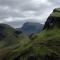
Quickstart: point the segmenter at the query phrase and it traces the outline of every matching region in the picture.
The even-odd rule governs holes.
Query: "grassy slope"
[[[28,45],[30,42],[29,38],[23,33],[22,32],[19,36],[16,32],[15,34],[16,30],[9,26],[10,25],[0,24],[0,29],[2,25],[4,28],[2,32],[5,33],[3,34],[6,36],[1,38],[0,36],[1,40],[0,38],[0,60],[13,60],[16,56],[20,55],[21,52],[28,48],[26,45]]]
[[[30,46],[27,45],[29,48],[28,48],[29,49],[28,51],[30,51],[20,56],[19,59],[21,59],[21,60],[34,60],[35,59],[35,60],[49,60],[50,59],[50,60],[60,60],[60,27],[59,28],[56,25],[52,29],[48,29],[49,30],[45,29],[45,30],[32,36],[31,40],[32,40],[31,43],[29,44]],[[58,15],[58,12],[57,15]],[[54,16],[57,17],[57,16]],[[53,13],[52,13],[53,14]],[[60,13],[59,13],[60,14]],[[52,16],[53,16],[53,15]],[[60,16],[59,16],[60,17]]]
[[[31,60],[32,59],[31,56],[33,57],[33,60],[36,59],[36,60],[44,60],[47,59],[48,57],[45,56],[50,56],[50,57],[53,57],[53,59],[55,59],[58,60],[58,57],[60,59],[59,57],[60,57],[60,29],[57,28],[54,28],[55,29],[49,30],[47,31],[47,30],[45,30],[38,34],[36,34],[32,37],[32,41],[29,49],[29,52],[27,52],[26,54],[23,54],[20,58],[21,60],[28,60],[28,58]],[[52,55],[54,55],[52,56]],[[54,56],[54,57],[53,56]],[[49,59],[50,59],[50,58]]]
[[[0,44],[1,43],[5,46],[1,48],[0,49],[0,60],[35,60],[33,59],[38,60],[49,60],[46,58],[49,58],[51,60],[50,58],[52,58],[53,56],[54,60],[58,60],[58,56],[60,59],[60,28],[55,27],[52,29],[46,30],[46,29],[43,31],[39,33],[34,35],[34,37],[33,35],[30,41],[29,38],[25,35],[23,33],[19,35],[18,35],[17,39],[14,35],[15,38],[12,38],[13,35],[11,34],[10,36],[9,34],[14,32],[11,32],[10,31],[12,30],[9,30],[7,28],[6,33],[7,31],[8,30],[9,33],[7,34],[9,35],[8,42],[10,42],[11,39],[13,41],[13,45],[11,45],[11,42],[8,46],[3,44],[6,43],[7,45],[7,38],[6,41],[1,42],[0,40]]]
[[[60,52],[60,48],[59,47],[60,47],[60,29],[57,28],[55,28],[51,30],[48,30],[48,31],[46,30],[43,31],[43,32],[41,32],[40,34],[35,35],[36,37],[33,37],[34,40],[35,40],[35,42],[37,42],[38,45],[40,43],[41,45],[44,45],[46,47],[50,48],[50,47],[53,48],[53,49],[51,49],[54,52],[54,50],[55,50],[55,52],[58,52],[60,54],[59,52]],[[58,48],[58,50],[56,50]],[[59,49],[59,52],[58,52]],[[55,49],[54,49],[55,48]]]
[[[58,9],[55,9],[53,13],[50,15],[56,17],[60,17],[60,8],[56,8]]]

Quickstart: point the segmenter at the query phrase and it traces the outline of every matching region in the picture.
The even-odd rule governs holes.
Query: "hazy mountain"
[[[20,30],[25,33],[25,34],[30,35],[34,33],[40,32],[43,28],[43,25],[39,23],[28,22],[24,23],[24,24],[22,28],[18,28],[18,32]]]

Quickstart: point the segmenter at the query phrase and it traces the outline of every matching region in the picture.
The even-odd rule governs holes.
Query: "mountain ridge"
[[[25,22],[27,23],[23,23],[25,24],[21,27],[23,28],[18,28],[18,30],[20,30],[29,36],[29,35],[40,32],[43,28],[43,25],[39,23],[29,22]]]
[[[32,35],[30,40],[26,35],[27,34],[24,34],[21,30],[19,35],[19,32],[18,32],[14,29],[8,26],[8,27],[5,25],[3,26],[7,28],[5,29],[2,28],[3,29],[6,36],[3,40],[3,37],[0,41],[0,60],[60,60],[60,17],[59,13],[60,13],[58,10],[57,12],[58,8],[57,10],[52,12],[45,23],[43,30],[43,31],[40,32]],[[58,15],[55,15],[55,13],[56,11]],[[1,28],[1,25],[0,27]]]

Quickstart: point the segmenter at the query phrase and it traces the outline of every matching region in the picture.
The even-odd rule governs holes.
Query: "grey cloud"
[[[7,5],[11,7],[19,8],[19,7],[24,5],[24,4],[29,2],[29,0],[0,0],[0,5],[7,6]]]
[[[14,21],[12,22],[6,22],[4,23],[10,25],[15,28],[22,27],[22,25],[27,21]]]
[[[12,20],[11,22],[8,22],[9,21],[3,20],[9,17],[16,18],[17,16],[18,18],[23,18],[25,21],[32,21],[33,22],[33,21],[36,21],[37,22],[37,21],[41,23],[45,22],[46,19],[52,11],[56,6],[60,6],[60,0],[50,0],[50,1],[49,0],[38,0],[38,1],[47,1],[42,3],[40,2],[39,5],[38,2],[34,2],[34,1],[37,1],[37,0],[0,0],[0,6],[1,8],[0,8],[0,23],[2,20],[4,23],[10,24],[10,25],[14,26],[14,27],[21,26],[24,22],[23,20],[20,20],[17,22],[17,20]],[[33,11],[31,12],[31,11]],[[33,2],[32,1],[33,1]],[[49,2],[48,1],[49,1]],[[40,20],[41,19],[41,20]],[[6,21],[6,22],[5,21]]]

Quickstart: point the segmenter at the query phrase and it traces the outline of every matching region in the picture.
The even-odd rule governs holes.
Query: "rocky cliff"
[[[47,29],[51,28],[56,27],[60,28],[60,8],[56,8],[58,9],[54,9],[52,13],[52,15],[51,13],[47,20],[45,24],[44,29],[47,28]]]

